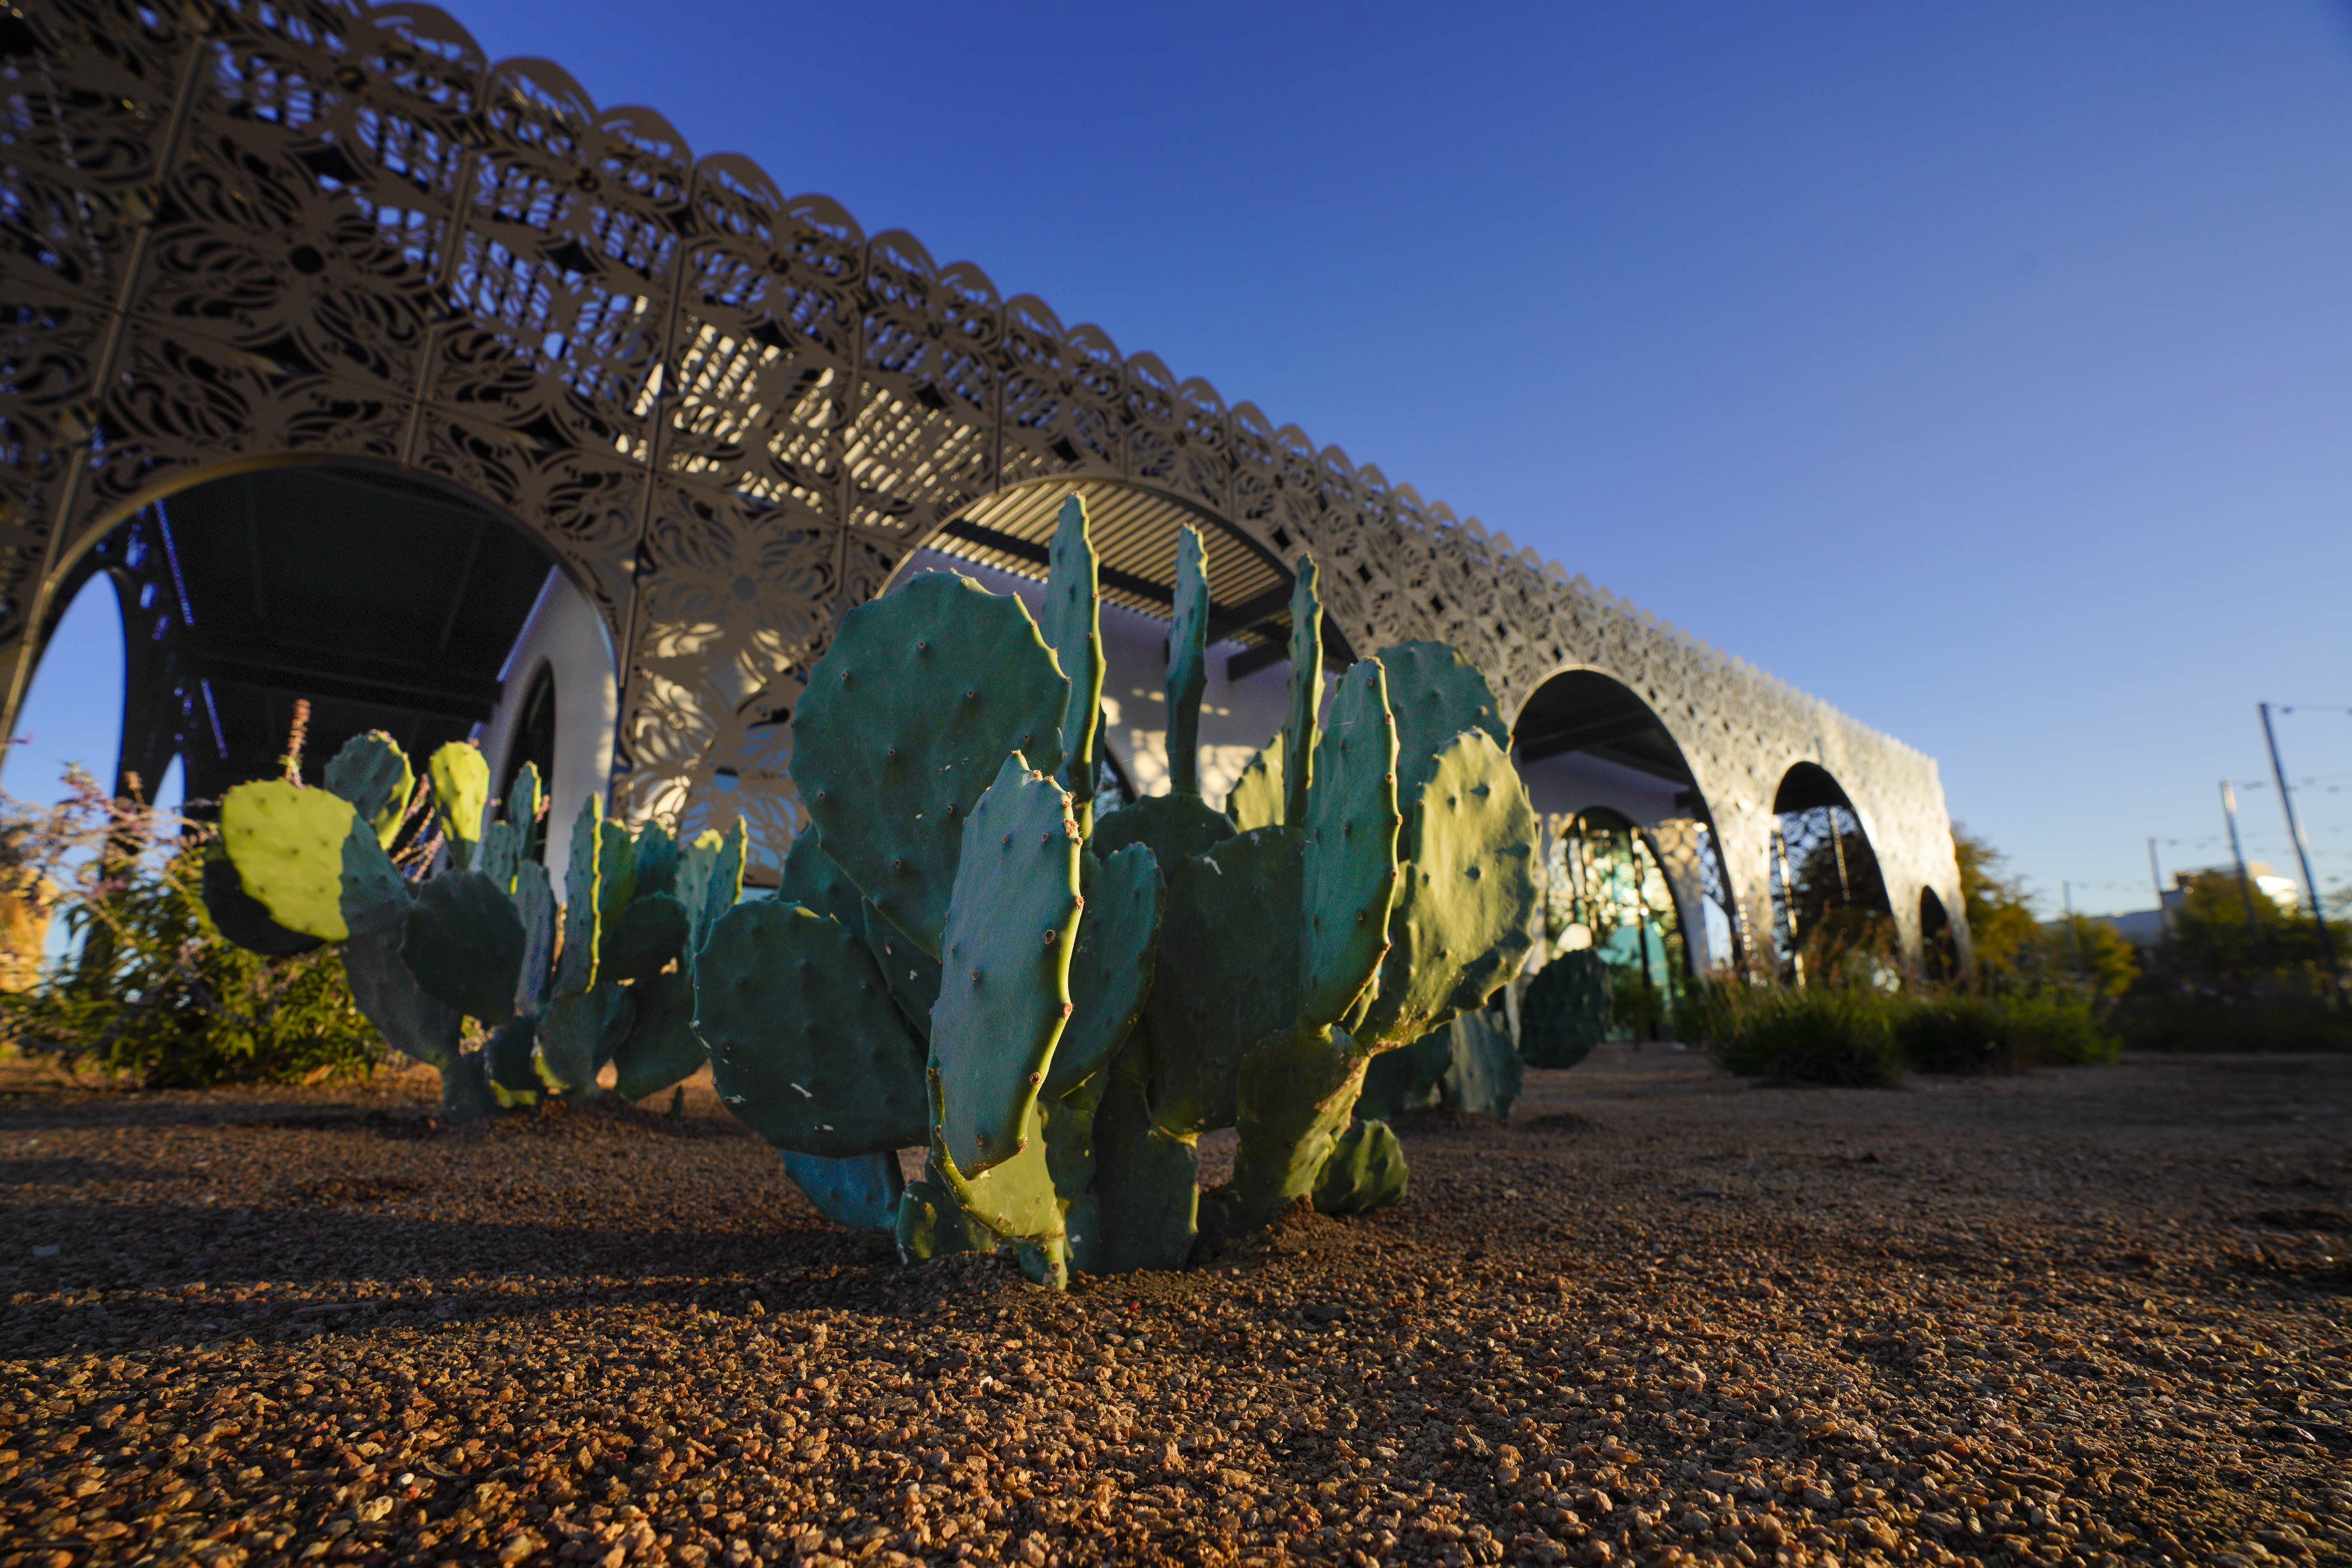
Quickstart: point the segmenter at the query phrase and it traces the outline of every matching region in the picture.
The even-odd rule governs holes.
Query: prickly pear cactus
[[[340,943],[356,1004],[392,1046],[443,1072],[445,1115],[455,1118],[556,1096],[593,1099],[608,1065],[631,1098],[667,1087],[699,1068],[704,1049],[694,1031],[693,955],[740,889],[742,832],[681,851],[658,823],[632,833],[603,819],[601,800],[591,799],[573,826],[565,901],[558,903],[542,864],[525,857],[542,800],[535,768],[522,767],[499,816],[489,808],[487,765],[472,746],[451,744],[432,757],[421,792],[406,758],[386,736],[368,733],[352,740],[326,767],[324,789],[274,779],[236,786],[223,800],[222,858],[205,871],[205,897],[226,937],[267,952],[324,941]],[[688,870],[693,908],[676,893]]]
[[[1167,692],[1171,792],[1088,818],[1100,677],[1098,563],[1076,499],[1065,507],[1051,551],[1042,631],[1017,600],[940,574],[857,611],[815,668],[795,720],[795,773],[815,824],[788,856],[779,903],[738,912],[697,961],[704,1029],[730,1108],[791,1155],[793,1178],[827,1214],[874,1226],[895,1174],[879,1167],[883,1143],[929,1145],[923,1176],[899,1189],[892,1230],[909,1261],[988,1246],[1011,1250],[1033,1279],[1058,1286],[1071,1272],[1181,1267],[1195,1249],[1308,1202],[1343,1214],[1403,1199],[1403,1152],[1386,1125],[1356,1115],[1367,1073],[1392,1050],[1479,1011],[1517,963],[1533,903],[1533,823],[1485,681],[1448,648],[1411,643],[1342,672],[1327,717],[1316,564],[1299,560],[1293,594],[1289,719],[1219,810],[1201,797],[1196,744],[1211,601],[1204,550],[1192,529],[1179,535]],[[1197,1184],[1199,1135],[1225,1126],[1241,1133],[1233,1182],[1206,1193]],[[808,953],[755,951],[730,931],[788,929]],[[911,1112],[908,1075],[919,1060],[924,1105]],[[855,1071],[885,1040],[889,1066]]]
[[[1612,1002],[1607,964],[1596,949],[1587,948],[1562,953],[1543,967],[1528,982],[1520,998],[1519,1048],[1528,1066],[1548,1068],[1572,1068],[1605,1039],[1612,1022]]]

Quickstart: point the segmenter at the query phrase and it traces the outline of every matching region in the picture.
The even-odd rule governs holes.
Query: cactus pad
[[[1001,1237],[1014,1244],[1025,1272],[1034,1280],[1059,1289],[1066,1285],[1066,1245],[1062,1205],[1049,1170],[1047,1143],[1034,1103],[1012,1144],[1019,1152],[976,1175],[966,1175],[934,1138],[930,1167],[965,1213]],[[932,1079],[934,1115],[944,1122],[950,1109],[940,1102],[940,1079]]]
[[[496,1026],[516,1016],[517,980],[525,954],[525,931],[512,902],[478,871],[449,870],[422,884],[406,922],[402,956],[421,986],[431,995],[468,1016]],[[496,1063],[492,1077],[502,1077]]]
[[[945,1101],[936,1137],[965,1180],[975,1180],[1017,1153],[1071,1008],[1068,975],[1080,919],[1080,845],[1066,793],[1043,773],[1031,773],[1018,752],[1004,760],[995,780],[967,815],[941,942],[941,987],[931,1015],[930,1057]]]
[[[860,901],[854,918],[844,921],[854,931],[861,931],[899,1008],[917,1036],[929,1042],[931,1012],[938,999],[941,972],[940,963],[921,950],[887,920],[872,903]]]
[[[699,959],[698,1031],[709,1049],[716,1088],[729,1109],[772,1145],[834,1159],[919,1145],[927,1139],[929,1105],[919,1047],[900,1019],[862,941],[837,921],[772,900],[738,904],[715,924]]]
[[[558,950],[552,992],[558,995],[584,993],[596,981],[601,933],[602,856],[605,846],[603,798],[591,793],[574,820],[565,871],[561,946]]]
[[[1497,1008],[1477,1008],[1460,1013],[1442,1032],[1449,1047],[1447,1067],[1438,1087],[1443,1103],[1447,1109],[1475,1114],[1507,1118],[1523,1088],[1523,1067],[1507,1020]]]
[[[1400,846],[1405,868],[1390,923],[1391,950],[1382,966],[1379,993],[1354,1033],[1366,1050],[1381,1050],[1407,1043],[1445,1024],[1461,1012],[1478,1007],[1516,971],[1530,942],[1528,929],[1538,900],[1532,864],[1536,831],[1532,810],[1508,758],[1486,732],[1475,729],[1462,732],[1440,753]]]
[[[633,1102],[677,1083],[697,1072],[708,1057],[693,1027],[695,988],[693,977],[677,971],[643,979],[629,987],[635,1008],[629,1033],[614,1053],[616,1097]]]
[[[638,897],[603,936],[599,968],[603,978],[616,982],[636,982],[651,978],[681,955],[690,927],[682,903],[667,893]]]
[[[1164,889],[1150,847],[1136,843],[1100,863],[1086,884],[1085,910],[1068,977],[1073,1013],[1055,1052],[1043,1092],[1057,1100],[1099,1071],[1127,1039],[1152,984]]]
[[[216,842],[207,853],[202,869],[201,896],[215,927],[226,940],[249,951],[270,956],[285,956],[312,951],[324,944],[320,938],[279,925],[272,919],[267,907],[246,892],[236,866]]]
[[[1279,732],[1247,763],[1225,802],[1225,813],[1236,831],[1249,831],[1257,827],[1282,825],[1285,806],[1283,758],[1284,736]]]
[[[1040,629],[1070,687],[1061,723],[1062,782],[1073,797],[1074,812],[1086,832],[1094,792],[1097,739],[1106,659],[1099,633],[1098,557],[1090,541],[1084,502],[1075,492],[1063,502],[1049,554],[1049,574]]]
[[[1408,1192],[1407,1162],[1396,1135],[1384,1121],[1355,1121],[1337,1141],[1314,1183],[1311,1195],[1315,1211],[1330,1215],[1363,1213],[1402,1203]]]
[[[519,864],[511,902],[524,934],[524,947],[517,973],[513,1007],[518,1014],[534,1016],[544,1006],[555,950],[557,912],[549,876],[544,865],[534,859]]]
[[[1265,1225],[1311,1192],[1340,1134],[1348,1128],[1366,1064],[1344,1031],[1311,1028],[1302,1024],[1256,1044],[1244,1060],[1238,1084],[1238,1144],[1226,1217],[1238,1227]]]
[[[595,903],[600,926],[607,931],[636,896],[635,840],[625,825],[607,819],[601,822],[597,894]]]
[[[1520,1046],[1528,1065],[1556,1069],[1576,1067],[1606,1037],[1613,1013],[1608,965],[1598,950],[1586,948],[1559,954],[1531,977],[1520,1000]]]
[[[1284,732],[1285,782],[1284,822],[1296,825],[1305,820],[1316,759],[1314,752],[1323,679],[1321,615],[1317,566],[1311,556],[1299,558],[1291,604],[1291,621],[1288,715]]]
[[[1195,1243],[1199,1204],[1197,1142],[1192,1138],[1168,1133],[1154,1125],[1141,1081],[1127,1069],[1127,1053],[1111,1068],[1105,1098],[1095,1117],[1097,1226],[1101,1236],[1090,1249],[1093,1269],[1106,1273],[1181,1268]]]
[[[393,863],[373,829],[355,816],[348,827],[342,847],[340,907],[351,936],[395,931],[402,924],[414,902],[407,884]]]
[[[438,825],[448,848],[451,864],[462,868],[468,866],[483,829],[489,790],[488,764],[477,746],[453,741],[438,749],[430,759],[427,771]],[[491,1071],[494,1082],[498,1076],[495,1063]]]
[[[528,846],[528,827],[519,828],[508,822],[495,822],[486,826],[481,843],[473,858],[472,868],[479,871],[504,890],[511,893],[518,870]]]
[[[1463,731],[1475,728],[1487,733],[1507,754],[1511,745],[1511,735],[1497,715],[1496,700],[1485,677],[1448,645],[1418,639],[1381,649],[1378,655],[1385,672],[1390,708],[1397,727],[1400,806],[1409,816],[1439,753]]]
[[[890,921],[937,956],[967,818],[1011,752],[1020,749],[1044,772],[1057,768],[1068,685],[1022,603],[952,574],[930,573],[846,616],[793,715],[793,775],[831,855]]]
[[[933,1156],[921,1178],[906,1185],[894,1227],[898,1250],[902,1262],[919,1262],[950,1254],[986,1250],[993,1247],[995,1237],[961,1209]]]
[[[389,931],[350,938],[341,949],[348,984],[357,1008],[393,1047],[419,1061],[447,1072],[459,1056],[463,1015],[423,991],[400,955],[400,931]]]
[[[844,870],[824,851],[820,834],[812,826],[798,834],[786,855],[775,900],[795,904],[836,920],[854,931],[861,928],[866,906],[863,894]]]
[[[221,804],[221,842],[236,866],[245,892],[262,904],[278,925],[323,941],[341,942],[350,933],[341,913],[342,845],[357,816],[350,803],[330,792],[268,779],[238,785],[229,791]]]
[[[780,1152],[787,1175],[826,1220],[856,1229],[894,1233],[905,1184],[895,1151],[844,1159],[828,1159],[783,1150]]]
[[[1089,850],[1105,860],[1132,844],[1148,845],[1164,876],[1183,864],[1189,857],[1234,837],[1235,830],[1232,821],[1194,794],[1142,797],[1100,816],[1088,841]]]
[[[635,896],[640,898],[674,892],[680,855],[678,842],[658,820],[649,819],[639,827],[633,848]]]
[[[538,1023],[533,1060],[540,1078],[550,1089],[572,1097],[593,1095],[601,1066],[613,1057],[634,1024],[635,1002],[627,987],[600,983],[584,992],[558,995],[549,1004]]]
[[[1235,1077],[1244,1054],[1259,1041],[1297,1018],[1303,831],[1277,826],[1238,837],[1187,859],[1170,879],[1157,961],[1159,973],[1170,980],[1153,988],[1144,1014],[1152,1041],[1150,1104],[1160,1130],[1181,1138],[1234,1123]]]
[[[746,835],[740,818],[725,835],[708,829],[682,849],[676,892],[689,919],[688,954],[698,952],[714,926],[740,900],[746,861]]]
[[[1398,882],[1396,739],[1386,700],[1383,671],[1377,660],[1361,660],[1341,679],[1318,746],[1316,784],[1307,802],[1302,868],[1299,1002],[1301,1021],[1319,1026],[1339,1022],[1354,1008],[1376,975],[1387,947],[1390,907]]]
[[[325,788],[348,802],[374,831],[381,845],[388,847],[398,835],[415,784],[413,772],[404,752],[389,734],[377,730],[351,737],[329,763],[322,776]]]
[[[1197,530],[1186,523],[1179,531],[1166,679],[1166,754],[1172,795],[1196,797],[1200,793],[1198,768],[1199,709],[1205,690],[1205,635],[1212,606],[1202,541]]]

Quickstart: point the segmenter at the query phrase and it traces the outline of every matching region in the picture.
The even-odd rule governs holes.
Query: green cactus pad
[[[1408,1166],[1399,1140],[1384,1121],[1358,1121],[1339,1137],[1312,1185],[1311,1199],[1317,1212],[1328,1215],[1358,1214],[1402,1204],[1408,1193]]]
[[[593,1095],[601,1066],[612,1058],[635,1025],[635,1003],[628,987],[600,983],[582,993],[562,994],[551,1001],[538,1023],[533,1060],[539,1078],[551,1090],[572,1098]]]
[[[1063,1235],[1071,1266],[1096,1272],[1099,1242],[1098,1206],[1091,1192],[1098,1171],[1093,1126],[1108,1079],[1098,1073],[1064,1098],[1044,1097],[1038,1102],[1038,1126],[1045,1143],[1047,1174],[1063,1210]]]
[[[599,968],[602,978],[618,983],[644,981],[659,973],[672,961],[680,957],[690,928],[684,906],[671,894],[653,894],[636,898],[603,937]]]
[[[345,925],[352,936],[395,931],[404,921],[414,902],[408,885],[390,858],[373,827],[355,816],[349,826],[342,847],[340,904]]]
[[[1613,1007],[1608,966],[1598,949],[1586,948],[1559,954],[1530,979],[1520,1001],[1520,1042],[1526,1063],[1538,1068],[1559,1069],[1577,1066],[1608,1036]]]
[[[1049,573],[1040,631],[1070,686],[1061,723],[1062,782],[1071,795],[1082,835],[1088,830],[1095,783],[1097,736],[1106,660],[1099,633],[1098,558],[1090,540],[1084,501],[1075,493],[1064,500],[1049,553]]]
[[[324,789],[307,789],[277,779],[237,784],[223,798],[220,815],[221,843],[236,868],[244,892],[262,904],[277,925],[324,941],[341,942],[349,933],[341,910],[342,845],[357,815],[346,800]]]
[[[538,1105],[546,1091],[539,1077],[535,1060],[537,1018],[525,1016],[513,1019],[495,1029],[482,1052],[488,1084],[499,1106],[506,1110]]]
[[[472,867],[510,894],[527,847],[527,829],[520,829],[506,821],[486,825],[481,843],[474,856]]]
[[[499,1100],[488,1082],[487,1051],[474,1051],[462,1054],[441,1071],[441,1100],[437,1116],[443,1127],[456,1127],[490,1116],[499,1109]]]
[[[1205,689],[1205,634],[1212,608],[1202,541],[1197,530],[1186,523],[1179,533],[1165,690],[1167,714],[1166,752],[1172,795],[1196,797],[1200,792],[1198,769],[1199,710]]]
[[[939,997],[941,964],[895,927],[871,903],[860,901],[856,919],[844,922],[861,931],[910,1028],[925,1042],[929,1038],[931,1011]]]
[[[402,956],[424,991],[470,1016],[496,1026],[516,1016],[518,976],[524,959],[526,933],[512,902],[478,871],[453,869],[423,882],[406,921]]]
[[[1080,845],[1066,793],[1044,773],[1032,773],[1017,751],[1003,761],[994,782],[967,814],[942,940],[940,990],[931,1016],[930,1059],[941,1080],[945,1110],[936,1135],[968,1182],[1014,1157],[1070,1012],[1069,971],[1080,919]]]
[[[1462,1012],[1443,1031],[1449,1046],[1447,1068],[1439,1084],[1441,1101],[1446,1109],[1475,1114],[1507,1118],[1523,1088],[1523,1068],[1517,1047],[1498,1008],[1480,1008]]]
[[[782,902],[793,903],[835,919],[854,931],[861,929],[866,906],[863,894],[835,861],[824,851],[820,832],[810,826],[797,836],[787,852],[775,898]]]
[[[678,842],[658,820],[649,819],[639,827],[634,845],[634,872],[636,898],[674,893],[680,856]]]
[[[1166,983],[1155,985],[1146,1005],[1153,1077],[1150,1097],[1156,1125],[1181,1139],[1234,1123],[1236,1075],[1244,1056],[1257,1042],[1297,1018],[1303,831],[1276,826],[1237,837],[1185,860],[1170,880],[1156,964]]]
[[[951,1254],[990,1250],[995,1246],[995,1237],[963,1210],[933,1160],[928,1164],[923,1177],[906,1185],[896,1219],[895,1233],[901,1262],[913,1263]]]
[[[555,951],[558,913],[547,868],[538,860],[525,860],[518,866],[511,902],[524,934],[524,948],[517,973],[513,1008],[519,1015],[534,1016],[544,1007]]]
[[[455,741],[438,748],[430,760],[427,770],[437,823],[448,848],[451,865],[462,868],[468,866],[483,829],[489,790],[488,764],[478,747]]]
[[[1341,679],[1318,749],[1316,783],[1307,801],[1301,885],[1300,1022],[1319,1026],[1340,1022],[1350,1013],[1377,974],[1387,946],[1390,907],[1398,883],[1396,739],[1386,700],[1383,672],[1377,660],[1361,660]]]
[[[725,834],[707,829],[682,850],[676,893],[688,914],[690,927],[688,953],[698,952],[715,925],[740,900],[746,861],[746,835],[740,818]]]
[[[1049,774],[1061,763],[1059,734],[1069,686],[1022,603],[951,574],[931,573],[847,615],[793,715],[793,777],[831,855],[895,925],[937,956],[968,816],[1011,752],[1018,750]]]
[[[1285,823],[1304,823],[1313,778],[1318,709],[1322,693],[1322,611],[1317,586],[1318,571],[1311,556],[1299,558],[1291,603],[1289,708],[1284,732],[1285,782]]]
[[[398,835],[415,784],[413,772],[404,752],[390,735],[378,730],[353,736],[341,748],[323,772],[325,788],[346,801],[373,829],[381,845],[388,847]]]
[[[1434,1031],[1410,1045],[1372,1056],[1355,1112],[1361,1119],[1393,1121],[1403,1110],[1426,1108],[1451,1065],[1454,1037],[1450,1027]]]
[[[699,958],[698,1029],[709,1049],[716,1089],[730,1110],[773,1146],[843,1159],[926,1142],[929,1108],[919,1045],[901,1022],[865,943],[838,922],[794,906],[762,900],[736,905],[712,929]]]
[[[1155,1126],[1139,1078],[1124,1067],[1129,1050],[1113,1066],[1103,1103],[1097,1110],[1094,1128],[1097,1242],[1092,1249],[1093,1270],[1108,1274],[1183,1268],[1195,1242],[1199,1204],[1197,1140],[1171,1134]]]
[[[636,895],[635,872],[635,847],[633,836],[624,825],[608,819],[601,823],[596,906],[600,927],[606,931],[618,920]]]
[[[845,1159],[828,1159],[783,1150],[779,1152],[789,1178],[826,1220],[852,1228],[892,1234],[896,1230],[901,1199],[906,1187],[895,1151]]]
[[[314,950],[324,944],[322,939],[282,926],[272,919],[267,907],[246,892],[235,864],[216,842],[207,852],[202,868],[201,895],[208,915],[223,938],[242,948],[268,956],[287,956]]]
[[[1225,801],[1225,813],[1236,831],[1248,831],[1261,826],[1278,826],[1284,822],[1285,795],[1283,755],[1285,737],[1278,732],[1247,764]]]
[[[693,977],[677,971],[641,979],[629,988],[635,1005],[629,1033],[614,1053],[616,1098],[633,1103],[692,1076],[708,1058],[703,1045],[693,1027],[696,990]]]
[[[1511,745],[1510,732],[1498,715],[1496,699],[1484,675],[1448,645],[1419,639],[1382,648],[1377,656],[1384,668],[1390,708],[1397,727],[1400,808],[1409,816],[1439,753],[1464,730],[1476,729],[1487,733],[1507,754]]]
[[[1297,1026],[1257,1044],[1243,1062],[1238,1087],[1239,1132],[1234,1177],[1227,1194],[1227,1219],[1237,1228],[1253,1228],[1270,1222],[1310,1193],[1337,1141],[1349,1124],[1366,1064],[1345,1032]]]
[[[1025,1273],[1034,1280],[1057,1289],[1066,1286],[1066,1244],[1063,1206],[1050,1173],[1046,1139],[1034,1104],[1015,1141],[1018,1152],[974,1176],[964,1175],[935,1138],[932,1145],[931,1168],[969,1216],[1016,1247]],[[934,1079],[934,1113],[944,1120],[948,1108],[940,1103]]]
[[[388,931],[351,938],[340,949],[351,994],[359,1010],[395,1050],[446,1072],[458,1059],[464,1016],[422,990],[400,954],[400,931]]]
[[[1407,1043],[1447,1023],[1462,1011],[1477,1007],[1517,970],[1529,944],[1528,928],[1538,896],[1532,872],[1537,826],[1517,774],[1492,737],[1475,728],[1459,734],[1439,755],[1399,846],[1404,870],[1390,921],[1391,950],[1382,964],[1379,991],[1354,1033],[1362,1048],[1378,1051]]]
[[[562,933],[551,989],[553,995],[580,994],[595,984],[602,931],[601,920],[602,857],[605,845],[603,797],[591,794],[583,803],[572,826],[565,872]]]
[[[1171,795],[1142,797],[1099,816],[1087,844],[1092,852],[1105,859],[1135,843],[1148,846],[1163,874],[1185,862],[1190,857],[1234,837],[1234,823],[1198,795]]]
[[[1151,987],[1165,888],[1149,847],[1135,843],[1103,861],[1086,882],[1086,904],[1068,977],[1074,1011],[1054,1054],[1043,1092],[1057,1100],[1098,1072],[1126,1041]]]

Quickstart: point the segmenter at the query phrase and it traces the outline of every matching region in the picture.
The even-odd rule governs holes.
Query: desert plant
[[[1562,1068],[1574,1067],[1607,1037],[1612,1017],[1612,983],[1608,965],[1597,950],[1586,948],[1559,953],[1527,982],[1519,1001],[1519,1046],[1527,1064],[1539,1068]]]
[[[631,832],[604,819],[602,797],[591,796],[572,826],[563,901],[556,901],[546,868],[524,853],[543,807],[535,767],[521,768],[500,814],[488,797],[487,764],[473,746],[454,742],[436,751],[421,783],[396,742],[380,732],[354,736],[328,765],[320,789],[299,783],[299,724],[283,778],[237,785],[221,802],[221,853],[205,867],[205,896],[221,930],[257,952],[288,953],[334,944],[360,1009],[393,1047],[442,1072],[444,1115],[459,1120],[551,1097],[595,1098],[605,1065],[615,1068],[619,1097],[639,1099],[695,1072],[704,1055],[694,1031],[696,952],[740,891],[743,861],[742,826],[682,847],[656,821]]]
[[[1404,1167],[1385,1128],[1351,1119],[1368,1062],[1479,1008],[1517,966],[1534,905],[1534,825],[1485,680],[1448,648],[1421,642],[1391,647],[1348,670],[1323,717],[1319,604],[1312,559],[1301,559],[1293,601],[1289,719],[1220,811],[1201,796],[1196,751],[1209,604],[1202,542],[1189,527],[1180,539],[1167,691],[1171,794],[1094,815],[1101,679],[1097,562],[1082,504],[1070,499],[1054,542],[1042,629],[1019,602],[950,574],[929,574],[846,617],[794,714],[794,775],[814,823],[792,848],[778,900],[746,903],[719,921],[705,952],[701,1028],[725,1102],[794,1162],[795,1177],[838,1219],[891,1224],[907,1258],[1009,1243],[1034,1279],[1183,1264],[1197,1240],[1261,1225],[1298,1202],[1359,1208],[1402,1194]],[[1234,1181],[1204,1194],[1196,1182],[1199,1135],[1229,1125],[1241,1132]],[[899,1191],[897,1150],[928,1145],[924,1177]]]
[[[1729,983],[1712,988],[1709,1031],[1716,1058],[1729,1072],[1782,1081],[1884,1088],[1900,1080],[1902,1067],[1885,996],[1870,989],[1757,987],[1744,992]]]
[[[220,937],[201,897],[202,868],[211,837],[207,829],[131,799],[108,799],[81,769],[68,770],[66,799],[43,810],[11,802],[1,831],[19,885],[40,888],[67,926],[70,947],[58,963],[23,955],[36,972],[28,984],[0,992],[0,1022],[18,1048],[77,1068],[88,1066],[156,1088],[188,1088],[231,1082],[289,1082],[369,1071],[383,1054],[382,1045],[355,1008],[339,966],[317,954],[271,958],[247,952]]]

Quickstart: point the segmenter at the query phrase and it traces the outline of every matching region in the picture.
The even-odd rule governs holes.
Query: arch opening
[[[1661,869],[1678,942],[1673,984],[1738,965],[1744,934],[1712,817],[1680,746],[1653,710],[1626,685],[1599,669],[1577,668],[1553,675],[1524,702],[1513,728],[1513,757],[1545,833],[1547,913],[1580,897],[1576,882],[1577,844],[1590,834],[1580,824],[1614,818]],[[1550,927],[1549,949],[1558,952],[1571,921]]]
[[[1949,984],[1958,979],[1962,973],[1960,954],[1952,924],[1942,900],[1931,888],[1921,888],[1919,915],[1922,938],[1922,963],[1927,979],[1935,984]]]
[[[1612,1038],[1634,1039],[1663,1038],[1668,1017],[1696,973],[1672,886],[1653,838],[1620,812],[1595,806],[1547,826],[1543,911],[1547,957],[1587,948],[1596,952],[1609,970],[1613,1001]]]
[[[176,762],[189,800],[214,800],[235,784],[278,772],[298,700],[310,704],[303,773],[313,784],[345,741],[366,731],[385,731],[417,762],[448,741],[479,740],[520,697],[506,680],[520,636],[551,592],[579,598],[541,543],[507,517],[436,485],[366,468],[290,463],[204,479],[147,504],[98,539],[64,577],[61,591],[102,572],[121,595],[127,635],[117,793],[133,774],[160,783]]]
[[[1773,911],[1772,942],[1780,976],[1795,984],[1859,984],[1891,989],[1900,984],[1900,959],[1893,908],[1876,855],[1844,790],[1826,769],[1807,761],[1790,767],[1777,788],[1767,870]]]

